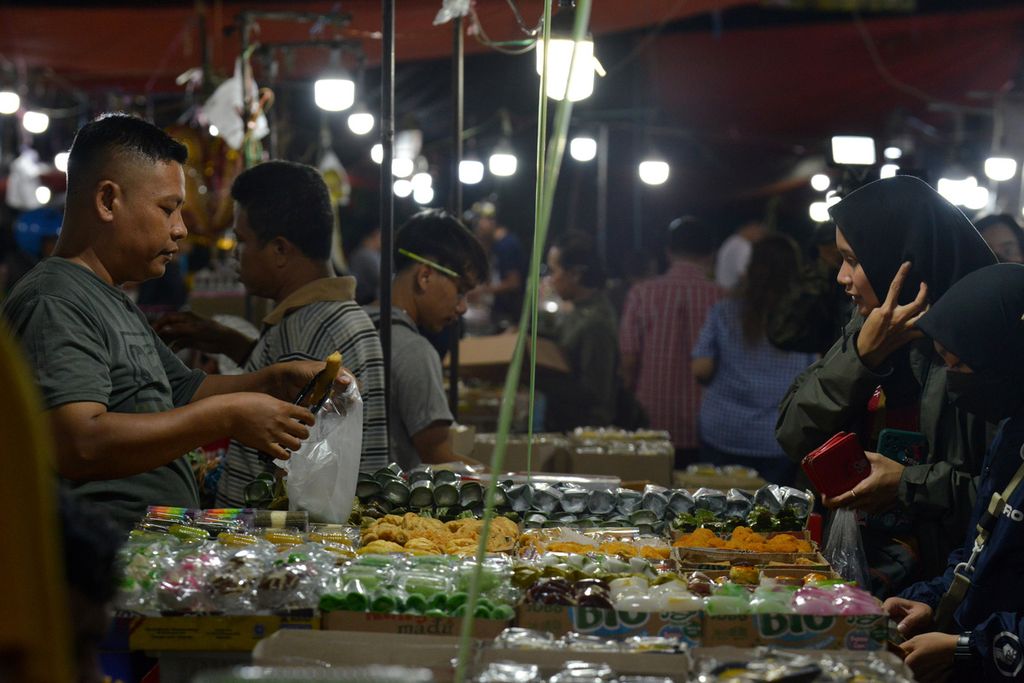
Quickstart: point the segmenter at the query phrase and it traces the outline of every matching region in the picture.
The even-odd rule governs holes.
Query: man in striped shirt
[[[692,217],[675,219],[669,226],[669,254],[671,265],[665,274],[638,284],[628,293],[619,329],[622,374],[626,388],[632,391],[647,413],[651,428],[669,431],[677,452],[677,468],[695,460],[699,445],[696,421],[700,404],[699,388],[691,373],[690,356],[708,312],[721,295],[721,291],[708,276],[716,244],[710,227]]]
[[[175,314],[158,321],[155,328],[168,343],[176,341],[204,351],[225,353],[249,372],[286,359],[322,359],[336,350],[342,353],[344,365],[358,378],[364,404],[361,470],[372,472],[388,463],[388,438],[384,393],[383,356],[377,332],[365,311],[355,301],[355,278],[333,276],[329,260],[334,219],[328,189],[315,168],[290,162],[268,161],[238,175],[230,191],[236,203],[234,231],[236,235],[239,277],[249,294],[272,299],[277,307],[263,319],[262,335],[255,341],[229,328],[190,314]],[[274,467],[256,451],[233,441],[225,458],[216,496],[217,506],[238,507],[244,505],[244,488],[260,474]]]

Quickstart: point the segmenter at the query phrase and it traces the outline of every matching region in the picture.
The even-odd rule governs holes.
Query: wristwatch
[[[953,663],[955,668],[962,671],[968,670],[972,667],[976,666],[977,657],[970,647],[970,642],[971,632],[967,631],[960,634],[957,640],[953,653]]]

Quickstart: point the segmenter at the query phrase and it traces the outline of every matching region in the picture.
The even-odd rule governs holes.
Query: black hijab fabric
[[[954,285],[917,323],[918,328],[958,357],[975,372],[991,375],[1001,375],[1024,379],[1024,265],[1004,263],[984,268],[968,275]]]
[[[916,297],[921,281],[927,282],[929,300],[935,302],[957,281],[969,273],[997,262],[995,256],[966,216],[922,180],[910,176],[898,176],[869,183],[853,192],[830,209],[831,216],[852,248],[879,301],[884,301],[891,283],[903,262],[910,261],[912,266],[899,297],[899,303],[906,304]]]

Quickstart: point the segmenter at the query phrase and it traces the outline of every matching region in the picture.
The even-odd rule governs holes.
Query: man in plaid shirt
[[[692,216],[673,220],[669,227],[669,254],[671,265],[665,274],[637,285],[628,294],[620,326],[619,341],[622,358],[621,367],[626,388],[632,391],[647,413],[651,428],[669,431],[677,451],[677,468],[695,460],[698,448],[697,416],[700,404],[699,387],[691,373],[690,355],[709,310],[723,294],[709,275],[715,248],[715,236],[710,227]]]

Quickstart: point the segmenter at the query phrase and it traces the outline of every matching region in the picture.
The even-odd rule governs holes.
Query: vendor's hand
[[[882,512],[892,507],[896,501],[904,466],[889,458],[878,453],[864,452],[871,466],[871,473],[850,491],[835,497],[822,496],[822,503],[829,508],[848,508],[864,511],[871,514]]]
[[[898,597],[890,597],[883,604],[882,610],[892,620],[898,622],[897,631],[906,638],[910,638],[933,629],[933,609],[925,603]]]
[[[307,360],[298,360],[272,364],[261,371],[267,375],[267,392],[283,400],[294,401],[297,396],[316,375],[325,368],[325,363],[321,361]],[[348,369],[342,367],[334,381],[333,393],[343,393],[353,381],[357,381]]]
[[[313,414],[307,409],[260,393],[245,392],[230,394],[230,436],[245,445],[263,452],[277,459],[288,459],[291,451],[297,450],[305,439],[309,437],[309,428],[315,421]]]
[[[917,297],[910,304],[898,305],[899,294],[911,268],[911,262],[904,262],[891,283],[885,301],[868,315],[857,336],[857,351],[864,365],[873,369],[881,366],[892,353],[912,340],[922,337],[923,333],[914,326],[917,321],[927,310],[927,285],[922,281]]]
[[[157,320],[153,325],[154,330],[172,349],[183,348],[190,348],[209,353],[224,353],[237,362],[246,358],[255,341],[231,328],[211,320],[203,318],[191,312],[179,312],[166,315]]]
[[[958,635],[935,632],[929,632],[915,637],[905,642],[900,646],[906,654],[905,662],[915,674],[915,680],[921,683],[943,683],[948,680],[952,671],[954,650],[958,639]]]

